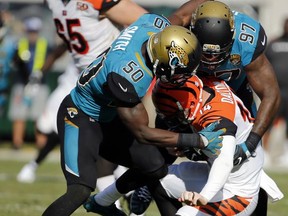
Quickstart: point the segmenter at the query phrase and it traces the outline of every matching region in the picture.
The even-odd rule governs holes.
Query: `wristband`
[[[246,145],[250,153],[254,152],[257,146],[261,139],[261,136],[260,136],[254,132],[250,132],[250,133],[245,143],[246,143]]]
[[[177,143],[177,147],[181,149],[190,148],[202,148],[200,141],[200,135],[197,133],[179,133],[179,135]]]

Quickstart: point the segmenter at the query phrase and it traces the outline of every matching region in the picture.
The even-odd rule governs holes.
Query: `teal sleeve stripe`
[[[79,176],[78,161],[78,145],[79,129],[76,127],[72,125],[65,123],[65,129],[64,148],[64,153],[65,169],[69,172],[74,175]]]

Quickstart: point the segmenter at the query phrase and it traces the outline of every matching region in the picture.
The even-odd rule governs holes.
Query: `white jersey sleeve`
[[[114,39],[118,36],[119,30],[106,18],[101,18],[100,12],[108,3],[106,5],[104,0],[93,1],[83,0],[72,0],[65,4],[64,4],[62,0],[45,0],[52,13],[57,32],[59,36],[67,45],[68,49],[71,54],[78,69],[81,70],[90,64],[95,58],[109,47]]]
[[[229,136],[225,135],[227,136],[223,136],[222,146],[220,155],[213,161],[207,182],[206,184],[200,193],[200,194],[206,198],[207,198],[209,202],[223,187],[227,180],[233,167],[233,157],[235,149],[236,144],[234,136]]]

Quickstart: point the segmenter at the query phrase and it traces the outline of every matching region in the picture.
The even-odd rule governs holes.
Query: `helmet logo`
[[[172,41],[171,44],[171,46],[168,52],[169,56],[169,64],[172,69],[179,67],[182,68],[186,68],[189,62],[189,59],[187,54],[184,50],[184,49],[179,46],[178,47],[174,41]]]

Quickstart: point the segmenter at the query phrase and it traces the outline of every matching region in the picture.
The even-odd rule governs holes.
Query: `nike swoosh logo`
[[[237,162],[236,165],[239,165],[241,162],[242,161],[242,157],[238,157],[240,158],[237,158]]]
[[[123,92],[127,92],[128,88],[127,90],[127,86],[125,89],[119,82],[118,84],[119,86]]]
[[[261,41],[261,44],[264,46],[266,42],[266,38],[265,35],[263,41]]]

